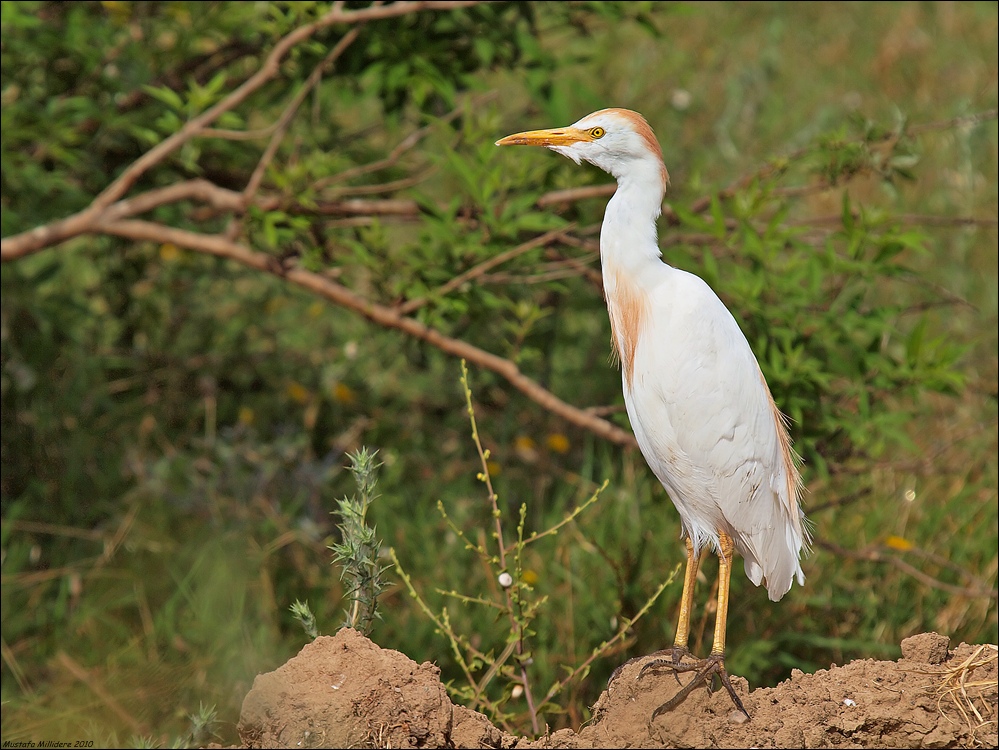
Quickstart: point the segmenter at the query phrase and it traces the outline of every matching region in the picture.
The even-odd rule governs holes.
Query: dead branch
[[[140,220],[99,221],[87,233],[103,233],[138,241],[166,243],[232,260],[250,268],[280,277],[357,314],[385,328],[394,329],[426,342],[450,355],[461,358],[499,374],[519,390],[544,408],[574,424],[612,442],[633,447],[636,443],[632,434],[607,421],[565,402],[522,373],[515,363],[459,339],[451,338],[432,328],[391,308],[366,299],[327,277],[296,267],[285,267],[273,256],[258,252],[219,235],[206,235]]]
[[[132,218],[164,205],[190,200],[235,216],[243,214],[250,202],[266,210],[280,207],[281,197],[257,195],[262,177],[296,111],[309,91],[318,83],[326,66],[335,60],[357,35],[357,24],[427,9],[451,9],[470,6],[477,2],[398,2],[349,11],[338,1],[327,15],[314,23],[299,27],[282,38],[269,53],[259,70],[228,95],[136,160],[85,209],[69,217],[8,238],[0,245],[0,261],[11,261],[85,234],[109,234],[134,240],[167,243],[233,260],[251,268],[279,276],[387,328],[397,329],[449,353],[496,372],[543,407],[577,425],[622,445],[635,445],[632,434],[563,401],[520,372],[513,362],[436,331],[401,313],[361,297],[329,277],[293,267],[286,267],[273,257],[252,250],[224,236],[201,234]],[[355,25],[319,64],[273,125],[251,135],[270,135],[270,141],[242,193],[217,186],[206,180],[191,180],[126,198],[126,194],[142,175],[188,141],[203,134],[216,119],[239,104],[279,73],[279,63],[293,47],[321,28],[337,23]],[[318,213],[359,217],[377,215],[418,216],[420,207],[413,201],[352,199],[320,205]],[[430,131],[428,125],[407,137],[383,161],[340,174],[341,180],[391,165]],[[516,254],[551,240],[546,236],[499,256],[493,264],[473,269],[465,275],[470,278]],[[461,282],[460,277],[444,290],[445,294]]]

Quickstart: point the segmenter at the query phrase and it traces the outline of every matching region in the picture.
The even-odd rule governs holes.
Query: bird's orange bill
[[[528,145],[549,147],[554,146],[567,146],[581,142],[586,142],[594,140],[589,132],[577,128],[568,127],[551,129],[528,131],[509,135],[497,141],[495,145],[499,146],[516,145]]]

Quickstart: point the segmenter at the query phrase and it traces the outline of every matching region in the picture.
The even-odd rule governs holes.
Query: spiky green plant
[[[315,617],[307,601],[305,602],[296,600],[289,608],[293,616],[299,623],[309,638],[313,640],[319,636],[319,633]]]
[[[368,634],[375,619],[380,616],[377,607],[378,594],[387,586],[382,576],[389,566],[379,563],[380,544],[374,527],[366,524],[366,512],[377,495],[373,492],[377,482],[377,468],[381,465],[375,462],[376,452],[363,447],[356,452],[348,455],[351,462],[350,468],[358,488],[357,495],[339,500],[337,513],[342,521],[338,526],[341,533],[341,542],[329,545],[334,554],[334,564],[342,565],[341,578],[347,585],[346,595],[350,600],[344,625]]]

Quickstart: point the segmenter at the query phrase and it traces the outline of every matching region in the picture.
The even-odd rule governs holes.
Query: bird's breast
[[[650,315],[650,301],[648,293],[637,282],[621,269],[607,269],[611,272],[605,275],[605,291],[612,334],[612,341],[621,364],[625,383],[629,389],[632,384],[634,374],[635,356]]]

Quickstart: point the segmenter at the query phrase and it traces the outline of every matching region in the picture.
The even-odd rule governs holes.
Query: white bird
[[[653,713],[652,719],[676,707],[697,684],[709,685],[717,673],[737,707],[749,717],[732,687],[724,664],[730,576],[734,550],[743,556],[746,575],[756,585],[764,584],[773,602],[785,596],[794,581],[805,582],[799,559],[809,544],[808,525],[800,505],[802,486],[788,431],[745,335],[727,308],[701,278],[662,262],[656,227],[669,177],[658,141],[645,119],[634,111],[613,108],[595,112],[567,127],[518,133],[497,141],[497,145],[531,145],[547,147],[577,162],[588,161],[615,177],[619,186],[607,205],[600,235],[602,276],[614,347],[620,361],[626,410],[643,456],[668,493],[680,516],[687,557],[678,625],[673,647],[659,652],[642,669],[695,672],[695,678]],[[702,551],[709,546],[719,557],[717,610],[711,655],[685,664],[694,585]]]

